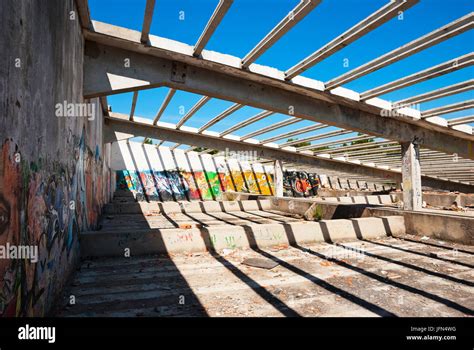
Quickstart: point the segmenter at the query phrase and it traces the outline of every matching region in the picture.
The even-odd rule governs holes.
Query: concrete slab
[[[473,247],[420,240],[406,234],[402,239],[391,238],[371,239],[334,244],[320,243],[300,244],[288,247],[274,246],[266,248],[245,249],[207,253],[123,257],[85,260],[57,308],[56,316],[99,317],[109,316],[116,317],[130,316],[147,317],[174,316],[228,316],[237,317],[260,316],[314,316],[318,317],[411,316],[449,317],[474,315],[472,261]],[[252,268],[241,263],[248,258],[260,258],[273,261],[279,265],[271,270]],[[76,296],[76,305],[67,305],[70,295]]]

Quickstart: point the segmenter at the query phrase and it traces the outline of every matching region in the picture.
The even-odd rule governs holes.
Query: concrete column
[[[283,197],[283,169],[282,164],[280,160],[275,160],[274,163],[274,177],[275,195],[278,197]]]
[[[404,210],[420,210],[422,207],[421,175],[419,145],[412,142],[401,143],[402,165],[403,198]]]

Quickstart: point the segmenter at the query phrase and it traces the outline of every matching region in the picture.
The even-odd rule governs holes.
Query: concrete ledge
[[[233,211],[262,210],[271,209],[270,199],[259,199],[257,200],[227,201],[202,201],[180,202],[169,201],[165,202],[139,202],[111,203],[106,205],[104,210],[105,214],[132,214],[154,212],[158,213],[159,212],[168,214],[185,212],[190,213],[218,212]]]
[[[392,216],[383,218],[370,217],[347,220],[324,220],[317,222],[309,222],[305,221],[281,224],[269,224],[238,226],[225,225],[202,228],[180,229],[154,229],[127,231],[97,231],[81,233],[81,252],[83,257],[116,256],[124,256],[125,248],[129,248],[131,256],[161,253],[194,252],[255,247],[266,247],[283,244],[299,244],[323,241],[351,240],[365,238],[375,238],[393,234],[405,234],[405,224],[402,216]]]
[[[474,245],[474,217],[470,217],[466,215],[461,215],[442,213],[437,213],[425,211],[404,211],[399,209],[385,208],[367,208],[366,215],[373,216],[383,216],[392,215],[403,216],[406,227],[406,233],[416,235],[430,237],[446,241],[469,245]]]
[[[372,207],[383,205],[379,203],[380,199],[371,201],[377,204],[369,204],[365,202],[358,204],[353,202],[350,197],[339,197],[342,198],[347,198],[347,203],[336,201],[329,201],[318,199],[283,198],[271,197],[271,209],[276,211],[285,212],[293,215],[297,215],[311,221],[316,220],[345,219],[364,217],[365,209]]]

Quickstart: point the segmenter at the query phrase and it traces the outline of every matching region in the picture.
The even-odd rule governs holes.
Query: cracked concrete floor
[[[217,254],[203,253],[115,258],[104,258],[83,261],[72,282],[63,295],[62,305],[58,305],[56,315],[85,317],[100,316],[237,316],[411,316],[474,316],[474,248],[409,235],[401,237],[342,242],[335,244],[321,243],[295,247],[277,246],[268,249],[224,250]],[[270,270],[243,265],[242,261],[247,258],[272,259],[280,264]],[[68,305],[72,295],[75,300],[75,305]]]

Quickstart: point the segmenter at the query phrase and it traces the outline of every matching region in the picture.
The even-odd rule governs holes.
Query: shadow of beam
[[[285,316],[292,317],[299,317],[300,315],[294,310],[279,299],[254,280],[248,276],[229,261],[216,252],[216,251],[213,247],[212,242],[208,228],[202,228],[201,233],[203,240],[209,252],[215,259],[225,267],[235,276],[250,287],[257,294]]]
[[[258,246],[251,226],[243,226],[250,245],[254,251],[265,257],[278,263],[282,266],[296,274],[297,274],[305,278],[311,282],[325,289],[330,292],[338,295],[380,316],[396,316],[395,314],[363,299],[355,295],[337,287],[329,283],[324,280],[310,274],[284,261],[273,255],[261,250]],[[289,242],[295,242],[294,237]]]
[[[366,256],[405,267],[420,272],[441,278],[454,282],[474,287],[474,283],[469,281],[464,280],[441,273],[434,271],[429,270],[412,264],[396,260],[376,254],[365,251],[357,248],[357,252],[362,254]],[[347,250],[354,250],[354,248],[348,247],[344,245],[339,243],[335,243],[336,246],[343,248]],[[371,242],[366,240],[365,240],[365,242]]]
[[[369,242],[372,244],[380,246],[386,247],[405,252],[420,256],[426,257],[437,260],[470,268],[474,268],[474,265],[471,265],[467,263],[462,262],[444,258],[437,256],[432,255],[428,253],[420,252],[409,249],[396,246],[379,242],[377,242],[370,240],[364,239],[364,241]]]
[[[383,276],[378,275],[372,272],[367,271],[359,267],[351,265],[346,262],[345,261],[330,257],[318,252],[300,246],[296,241],[294,234],[290,225],[284,224],[285,230],[291,245],[296,248],[327,261],[334,262],[338,265],[359,273],[370,278],[378,281],[421,296],[444,305],[468,315],[474,315],[474,311],[462,305],[447,299],[417,288],[401,283],[392,280],[388,280]]]
[[[467,254],[474,255],[474,251],[469,251],[457,248],[458,247],[450,247],[437,244],[430,242],[426,242],[421,240],[406,238],[408,237],[404,236],[402,237],[395,237],[406,241],[413,242],[431,246],[448,250],[453,251],[455,251]]]

